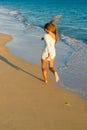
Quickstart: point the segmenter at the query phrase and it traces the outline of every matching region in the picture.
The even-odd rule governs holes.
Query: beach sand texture
[[[38,66],[23,60],[13,55],[9,52],[8,48],[5,47],[5,43],[6,43],[11,40],[12,40],[12,37],[8,35],[0,33],[0,130],[87,130],[87,102],[83,101],[79,96],[60,87],[61,86],[56,86],[50,75],[49,77],[49,81],[47,85],[43,82],[42,77],[41,68]],[[49,70],[48,72],[48,76],[50,74]]]

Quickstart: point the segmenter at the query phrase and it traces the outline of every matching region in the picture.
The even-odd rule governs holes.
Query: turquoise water
[[[14,9],[19,10],[29,23],[33,23],[31,24],[38,26],[43,27],[46,22],[50,20],[50,19],[56,15],[62,15],[61,19],[56,23],[58,26],[60,34],[63,33],[66,35],[70,36],[74,38],[82,40],[86,43],[87,43],[87,1],[85,0],[74,0],[76,1],[70,0],[51,0],[43,0],[45,1],[40,0],[36,1],[37,0],[26,0],[28,1],[22,0],[2,0],[4,1],[0,1],[0,5],[13,10]]]

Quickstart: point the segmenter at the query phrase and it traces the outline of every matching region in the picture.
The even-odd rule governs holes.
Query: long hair
[[[60,17],[63,15],[58,15],[56,16],[49,21],[49,23],[53,23],[60,19]]]
[[[49,21],[49,22],[45,24],[44,29],[50,30],[51,32],[55,34],[55,39],[57,43],[58,37],[58,31],[56,30],[58,30],[56,25],[54,24],[53,23],[57,21],[61,16],[62,15],[59,15],[55,16],[55,17],[50,20],[52,21]]]
[[[50,23],[46,23],[44,27],[44,31],[46,29],[52,32],[55,36],[55,39],[57,43],[58,37],[58,33],[56,25],[53,25],[55,24],[48,22]]]

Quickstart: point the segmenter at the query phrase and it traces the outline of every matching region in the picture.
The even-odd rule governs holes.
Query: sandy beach
[[[52,79],[52,76],[49,75],[50,73],[48,70],[49,79],[49,81],[47,85],[43,82],[42,74],[41,72],[41,68],[38,66],[23,60],[13,55],[9,52],[8,48],[5,47],[5,44],[11,40],[12,40],[12,37],[6,34],[4,34],[0,33],[0,130],[87,130],[87,102],[82,99],[76,94],[63,89],[61,86],[56,86],[56,85]]]

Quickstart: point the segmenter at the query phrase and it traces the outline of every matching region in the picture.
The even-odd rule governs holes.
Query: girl
[[[45,45],[42,53],[41,64],[42,72],[45,84],[46,83],[48,82],[47,78],[46,69],[46,64],[48,60],[49,70],[54,74],[56,82],[60,81],[59,80],[59,77],[57,72],[54,67],[54,61],[56,54],[55,49],[55,45],[58,39],[58,34],[56,25],[53,24],[53,22],[55,22],[59,17],[60,16],[56,16],[56,17],[51,20],[51,21],[45,24],[44,29],[44,30],[46,33],[42,39],[43,41],[44,39]]]

